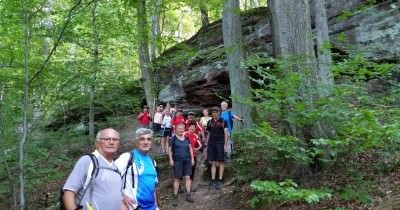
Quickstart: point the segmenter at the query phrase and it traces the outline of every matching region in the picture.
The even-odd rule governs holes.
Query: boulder
[[[222,33],[222,21],[218,20],[202,28],[191,38],[165,51],[157,61],[156,70],[160,74],[161,82],[164,86],[159,95],[159,101],[164,102],[174,101],[186,109],[198,109],[218,105],[222,99],[229,99],[230,94],[229,79],[226,60],[224,56]],[[368,5],[367,0],[327,0],[328,23],[333,50],[348,54],[354,54],[361,53],[370,60],[379,61],[397,61],[400,51],[400,39],[400,21],[399,2],[386,1],[373,5]],[[268,8],[257,8],[242,13],[242,29],[247,56],[254,54],[265,57],[272,56],[272,40],[268,17]]]

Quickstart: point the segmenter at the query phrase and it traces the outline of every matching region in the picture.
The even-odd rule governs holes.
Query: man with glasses
[[[63,199],[66,210],[74,210],[78,209],[89,210],[93,209],[100,210],[120,210],[122,198],[121,191],[122,182],[121,180],[121,176],[116,165],[113,160],[113,156],[118,150],[120,143],[120,136],[118,132],[110,127],[99,131],[96,136],[96,149],[91,156],[89,155],[82,156],[77,162],[63,187],[64,194]],[[93,164],[95,160],[96,165]],[[86,183],[90,180],[89,184]]]
[[[135,141],[136,147],[133,151],[122,154],[116,161],[117,166],[122,173],[122,177],[123,185],[122,189],[123,193],[123,200],[122,209],[127,209],[132,210],[136,209],[147,210],[153,210],[158,209],[156,190],[158,182],[157,176],[156,165],[155,161],[149,155],[153,142],[153,131],[146,128],[140,128],[136,130],[135,137]]]

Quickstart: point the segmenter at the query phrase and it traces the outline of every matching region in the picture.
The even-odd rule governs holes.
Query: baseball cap
[[[210,110],[213,112],[217,112],[220,111],[220,108],[218,107],[214,107]]]

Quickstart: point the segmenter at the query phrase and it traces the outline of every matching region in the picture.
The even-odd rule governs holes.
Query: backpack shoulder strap
[[[98,174],[98,168],[99,164],[97,159],[95,155],[93,154],[86,154],[90,157],[91,161],[88,168],[87,174],[83,187],[83,189],[86,189],[90,182],[91,182],[92,178],[92,177],[96,177]]]
[[[92,154],[86,154],[90,157],[91,161],[89,165],[86,178],[84,184],[81,189],[82,191],[83,189],[82,195],[78,202],[78,205],[81,206],[81,202],[85,194],[89,188],[88,186],[90,185],[94,178],[95,177],[97,176],[99,168],[99,164],[97,158],[94,154],[90,153]]]
[[[132,173],[133,176],[132,162],[133,164],[133,151],[129,153],[130,155],[129,159],[128,160],[125,172],[123,175],[124,182],[123,187],[124,190],[126,187],[126,179],[129,168],[130,167],[131,167]]]

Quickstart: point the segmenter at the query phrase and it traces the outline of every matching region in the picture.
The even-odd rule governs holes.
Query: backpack
[[[135,179],[134,181],[135,175],[134,170],[132,166],[134,159],[134,157],[133,152],[130,152],[130,157],[127,164],[125,172],[122,177],[124,180],[123,184],[123,188],[121,189],[125,189],[126,187],[126,179],[129,167],[131,167],[132,181],[132,188],[135,188]],[[149,156],[151,158],[153,165],[156,170],[156,171],[158,175],[158,170],[157,165],[154,159]]]
[[[108,168],[104,167],[100,167],[99,164],[97,157],[94,154],[90,153],[91,154],[86,154],[90,157],[91,161],[90,166],[89,164],[87,175],[84,184],[78,192],[79,193],[82,189],[83,191],[82,195],[77,204],[77,208],[83,208],[82,204],[81,203],[84,196],[88,189],[90,188],[92,181],[96,178],[98,174],[100,169],[112,170],[113,171],[120,174],[119,170],[115,170]],[[59,205],[60,210],[65,210],[65,205],[63,199],[64,194],[63,187],[63,185],[60,190]]]

